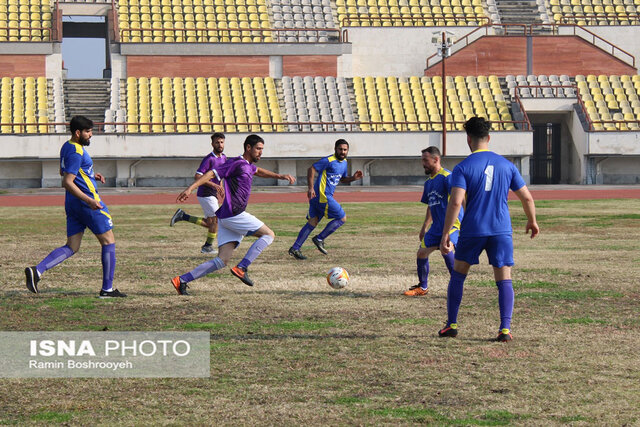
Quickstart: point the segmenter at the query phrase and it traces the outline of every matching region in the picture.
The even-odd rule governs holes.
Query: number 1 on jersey
[[[485,170],[484,172],[486,176],[485,185],[485,191],[491,191],[493,182],[494,166],[492,165],[488,165]]]

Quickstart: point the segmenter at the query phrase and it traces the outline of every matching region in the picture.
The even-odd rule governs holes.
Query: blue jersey
[[[428,231],[432,234],[438,235],[442,235],[445,220],[445,216],[451,189],[450,183],[451,177],[451,171],[441,168],[434,177],[428,176],[425,182],[421,202],[427,204],[431,213],[432,223]],[[457,218],[451,230],[460,230],[460,221],[463,219],[463,210],[462,207]]]
[[[101,201],[97,191],[97,187],[93,169],[93,162],[90,156],[83,146],[68,140],[61,148],[60,153],[60,169],[62,173],[67,173],[75,175],[74,183],[83,193],[96,200]],[[65,198],[65,203],[76,202],[80,202],[79,199],[67,191]]]
[[[326,203],[328,198],[332,198],[336,187],[342,178],[347,176],[348,163],[346,159],[341,161],[338,160],[334,154],[330,156],[324,157],[313,164],[313,168],[318,172],[314,185],[314,190],[318,198],[320,203]]]
[[[523,187],[525,183],[515,165],[503,157],[488,150],[479,150],[474,152],[455,167],[451,177],[451,187],[458,187],[466,190],[466,210],[461,224],[460,237],[475,237],[513,234],[507,201],[509,189],[516,191]]]

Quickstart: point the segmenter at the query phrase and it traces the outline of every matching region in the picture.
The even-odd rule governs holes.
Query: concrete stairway
[[[496,4],[502,24],[541,24],[542,20],[538,11],[538,6],[535,0],[496,0]],[[523,27],[506,27],[505,31],[510,35],[523,34]],[[539,28],[534,29],[534,34],[551,34],[551,28]]]
[[[96,122],[105,122],[105,110],[109,108],[110,104],[110,79],[65,79],[63,83],[64,88],[65,118],[68,122],[74,115],[82,115]]]

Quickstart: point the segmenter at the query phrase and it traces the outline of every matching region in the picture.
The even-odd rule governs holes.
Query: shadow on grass
[[[211,341],[217,340],[226,341],[230,340],[245,341],[273,341],[289,339],[310,340],[331,340],[335,339],[346,340],[358,339],[363,340],[375,340],[381,338],[381,335],[365,334],[328,334],[324,335],[306,334],[268,334],[247,332],[246,334],[238,335],[211,334]]]

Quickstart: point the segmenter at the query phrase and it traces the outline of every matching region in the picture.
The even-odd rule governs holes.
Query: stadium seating
[[[17,77],[13,78],[3,77],[0,84],[0,94],[1,120],[0,132],[5,133],[49,133],[49,127],[45,124],[52,122],[49,118],[49,86],[46,77]],[[4,123],[14,123],[10,125]]]
[[[46,41],[51,40],[52,14],[51,0],[0,0],[0,42],[13,41],[11,42]]]
[[[484,24],[489,16],[483,0],[410,0],[406,1],[390,0],[336,0],[338,20],[340,26],[456,26],[475,26]]]
[[[282,82],[287,122],[292,123],[301,122],[300,126],[291,123],[288,127],[288,131],[343,131],[348,130],[343,122],[355,122],[351,107],[349,94],[345,78],[324,77],[295,77],[291,78],[284,76]],[[310,124],[303,124],[310,121]]]
[[[331,5],[331,0],[271,0],[271,10],[273,14],[273,28],[280,29],[307,29],[307,31],[297,32],[282,32],[278,34],[277,41],[284,42],[328,42],[328,36],[326,31],[322,31],[322,29],[332,29],[337,28],[335,22]]]
[[[124,95],[126,110],[117,110],[109,113],[118,123],[128,122],[127,132],[155,133],[164,132],[210,132],[214,131],[231,132],[259,132],[284,131],[280,109],[275,83],[272,78],[249,77],[239,78],[192,78],[166,77],[162,78],[128,77],[125,84]]]
[[[579,93],[589,118],[593,123],[594,130],[632,130],[636,131],[640,130],[640,75],[624,75],[620,76],[614,75],[602,75],[598,76],[592,75],[579,75],[575,78]]]
[[[545,5],[547,10],[555,23],[574,23],[580,25],[636,25],[640,24],[640,1],[636,0],[545,0]]]
[[[415,76],[410,78],[382,77],[354,77],[353,83],[358,115],[362,130],[407,131],[442,131],[442,79],[438,76],[432,78]],[[491,121],[494,130],[515,130],[514,123],[498,123],[512,121],[508,99],[504,95],[497,76],[459,76],[453,77],[447,76],[447,115],[448,129],[462,130],[463,122],[475,115],[484,117]]]
[[[576,93],[574,88],[574,84],[568,75],[563,75],[536,75],[528,75],[530,76],[519,75],[515,76],[511,75],[507,75],[505,79],[510,96],[514,96],[516,92],[516,87],[521,87],[518,91],[519,96],[524,98],[533,97],[557,98],[570,97],[576,97]]]
[[[118,14],[121,41],[134,43],[159,42],[169,43],[174,42],[208,42],[212,43],[223,42],[273,42],[272,34],[271,29],[266,0],[118,0]]]

